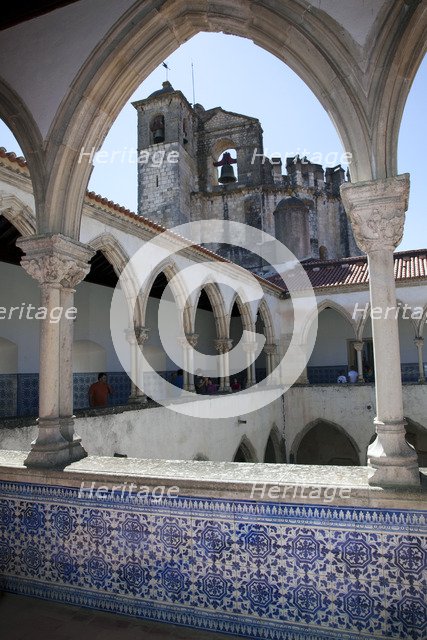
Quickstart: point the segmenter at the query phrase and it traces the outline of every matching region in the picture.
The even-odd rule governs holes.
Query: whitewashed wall
[[[218,461],[232,461],[243,438],[250,443],[256,454],[257,461],[263,461],[265,449],[271,430],[275,427],[281,434],[283,430],[282,402],[280,398],[264,408],[241,417],[246,423],[239,422],[237,417],[213,420],[194,418],[179,414],[162,407],[102,416],[80,418],[75,421],[76,432],[81,436],[84,447],[90,455],[111,456],[118,453],[129,457],[163,459],[192,459],[200,457]],[[29,450],[30,444],[36,435],[37,427],[29,427],[0,430],[0,449]]]

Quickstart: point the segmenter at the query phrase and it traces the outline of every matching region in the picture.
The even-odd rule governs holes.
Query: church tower
[[[196,115],[182,92],[174,90],[170,82],[164,81],[162,89],[152,93],[148,98],[132,103],[138,113],[138,214],[147,217],[161,225],[170,228],[190,221],[190,205],[191,193],[197,189],[197,164],[196,160],[197,148],[195,139]]]
[[[160,89],[145,99],[132,103],[138,112],[138,213],[169,229],[191,221],[216,219],[241,222],[240,237],[234,237],[233,242],[209,243],[209,248],[248,269],[262,273],[268,266],[269,253],[273,250],[274,241],[267,242],[261,257],[255,252],[242,247],[246,245],[247,227],[258,228],[286,245],[299,260],[315,259],[335,259],[359,253],[340,198],[340,186],[345,180],[345,171],[340,165],[326,168],[298,156],[286,158],[286,174],[282,173],[281,157],[268,158],[264,153],[262,128],[259,119],[216,107],[206,110],[199,104],[191,105],[181,91],[175,90],[167,80]]]

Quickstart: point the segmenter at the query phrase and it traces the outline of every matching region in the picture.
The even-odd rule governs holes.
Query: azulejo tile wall
[[[3,482],[0,486],[0,589],[108,611],[253,638],[293,640],[398,638],[420,640],[427,638],[426,596],[427,590],[427,512],[269,503],[179,496],[161,500],[116,492],[101,497],[82,495],[74,488]]]

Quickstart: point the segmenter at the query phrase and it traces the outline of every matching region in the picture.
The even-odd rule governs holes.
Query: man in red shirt
[[[108,405],[108,400],[109,396],[111,396],[113,392],[110,385],[107,382],[107,377],[106,373],[99,373],[97,382],[92,384],[89,389],[89,403],[91,407],[104,407]]]

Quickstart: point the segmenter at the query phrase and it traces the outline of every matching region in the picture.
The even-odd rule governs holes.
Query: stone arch
[[[219,339],[228,337],[229,325],[227,318],[228,318],[225,309],[225,303],[219,287],[216,283],[209,282],[205,282],[199,289],[195,298],[192,313],[192,319],[191,324],[192,330],[194,332],[196,315],[198,305],[198,301],[203,290],[205,290],[211,304],[214,315],[217,338]]]
[[[236,291],[230,303],[228,316],[230,317],[235,303],[237,305],[240,315],[242,321],[243,329],[249,331],[255,331],[255,324],[249,303],[243,303],[240,296]]]
[[[160,112],[152,116],[149,126],[150,130],[150,135],[149,139],[152,144],[156,144],[165,141],[165,119],[163,113]]]
[[[266,335],[266,344],[276,344],[275,332],[272,318],[270,310],[267,302],[265,298],[262,298],[259,304],[257,313],[261,318],[264,324]]]
[[[360,450],[354,438],[340,425],[330,421],[319,418],[307,424],[298,434],[295,438],[291,448],[291,456],[295,463],[300,464],[336,465],[355,466],[360,465]],[[335,452],[328,450],[331,444],[335,447]],[[324,431],[328,432],[327,436]],[[311,436],[312,442],[309,441]]]
[[[273,425],[268,437],[264,451],[264,463],[281,463],[286,460],[286,455],[284,455],[283,446],[283,440],[278,429],[276,425]]]
[[[36,231],[36,223],[35,218],[30,208],[24,203],[14,194],[6,194],[0,192],[0,215],[3,215],[17,230],[23,237],[35,235]]]
[[[88,373],[106,371],[107,369],[107,356],[105,348],[91,340],[84,339],[80,340],[76,340],[73,344],[73,349],[72,353],[73,361],[73,373]]]
[[[360,318],[357,322],[356,329],[356,339],[360,341],[363,340],[364,333],[367,323],[371,321],[370,313],[371,311],[371,305],[369,301],[367,301],[366,305],[366,313],[363,311]]]
[[[157,277],[163,273],[169,283],[177,306],[182,315],[182,321],[183,325],[181,328],[184,333],[194,333],[190,305],[187,293],[181,279],[173,277],[179,274],[179,268],[172,259],[168,258],[160,263],[151,274],[144,287],[144,291],[140,291],[141,325],[145,327],[148,300],[152,287]]]
[[[232,461],[235,462],[249,462],[254,463],[258,462],[256,452],[251,442],[246,435],[243,435],[239,444],[234,454]]]
[[[386,26],[392,29],[382,28],[377,44],[378,58],[375,66],[384,70],[378,77],[378,86],[372,96],[371,119],[372,124],[373,156],[377,164],[376,173],[373,177],[382,178],[393,176],[397,174],[397,154],[398,140],[404,108],[415,76],[427,51],[427,41],[425,36],[427,21],[427,7],[425,2],[413,3],[412,11],[405,12],[406,7],[396,6],[393,11],[388,14]],[[399,22],[402,35],[397,40],[392,22]],[[394,59],[390,62],[390,51]]]
[[[302,332],[302,339],[303,343],[307,342],[310,330],[312,326],[314,319],[314,314],[318,317],[322,311],[329,308],[332,309],[341,315],[351,326],[354,332],[355,339],[357,335],[357,329],[356,324],[352,317],[349,313],[344,307],[332,300],[328,299],[323,301],[318,305],[317,309],[311,317],[308,320]]]
[[[406,425],[406,439],[416,450],[418,457],[419,467],[427,467],[427,428],[419,423],[406,416],[405,415]]]
[[[298,259],[303,259],[311,255],[310,240],[309,215],[309,207],[299,198],[292,196],[281,200],[276,207],[273,213],[275,224],[275,230],[277,239],[289,249]]]
[[[128,255],[118,240],[111,233],[103,233],[86,243],[96,251],[101,251],[112,266],[118,278],[119,278],[126,267],[130,259]],[[124,291],[128,302],[135,300],[135,309],[133,315],[134,322],[138,325],[141,314],[141,304],[140,297],[137,290],[137,278],[134,276],[123,281]]]
[[[361,314],[361,318],[357,321],[356,330],[356,334],[357,340],[363,340],[364,331],[368,322],[371,321],[371,307],[370,302],[367,302],[366,311]],[[419,331],[421,327],[422,320],[414,320],[411,316],[410,320],[414,330],[414,337],[419,335]],[[404,305],[403,301],[396,297],[396,304],[403,307]],[[427,305],[423,313],[423,318],[425,313],[427,316]]]
[[[427,304],[426,304],[423,310],[422,316],[418,323],[416,327],[416,335],[420,337],[423,337],[424,329],[424,325],[426,324],[427,320]]]
[[[361,46],[325,11],[307,11],[306,6],[288,2],[260,8],[248,0],[240,1],[238,21],[233,0],[194,8],[183,0],[177,0],[173,3],[160,2],[155,11],[147,11],[145,4],[134,4],[121,16],[83,64],[62,103],[50,132],[48,201],[43,215],[42,231],[50,230],[78,238],[82,203],[91,168],[90,163],[79,163],[79,150],[84,146],[97,150],[120,110],[142,80],[164,60],[165,52],[170,52],[201,30],[220,31],[248,38],[288,64],[310,88],[329,114],[339,133],[345,149],[353,155],[351,174],[353,182],[372,179],[391,174],[396,166],[394,145],[390,145],[389,160],[380,151],[380,133],[373,153],[371,140],[375,123],[383,122],[375,108],[383,92],[384,82],[378,88],[378,74],[362,70],[359,63]],[[398,14],[398,8],[390,12],[388,5],[381,9],[372,29],[373,39],[369,44],[374,51],[371,55],[372,65],[381,66],[388,85],[396,85],[395,93],[405,98],[406,77],[411,77],[420,56],[415,56],[402,44],[396,48],[396,42],[419,44],[427,18],[421,2],[417,12],[417,2],[405,6],[405,20]],[[400,65],[393,65],[397,49],[401,59]],[[87,113],[103,114],[102,118],[88,118]],[[418,39],[410,37],[412,27]],[[388,122],[394,116],[390,108]],[[393,67],[399,67],[400,76]]]
[[[207,168],[208,186],[210,187],[219,185],[218,178],[218,172],[217,167],[215,167],[213,163],[219,160],[224,152],[228,150],[233,150],[238,160],[238,150],[234,141],[228,137],[223,137],[213,142],[215,143],[211,146],[210,153],[206,155],[208,164]],[[237,164],[232,166],[237,168]],[[236,175],[237,178],[238,173]]]
[[[4,80],[0,78],[0,117],[11,130],[23,152],[29,172],[35,203],[35,213],[33,225],[41,233],[38,222],[37,211],[42,211],[45,203],[45,191],[46,175],[45,156],[43,150],[43,141],[38,126],[23,100],[19,96]]]

